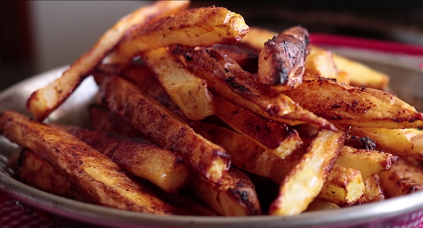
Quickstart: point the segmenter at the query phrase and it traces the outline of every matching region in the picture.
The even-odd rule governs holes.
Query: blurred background
[[[91,47],[104,32],[123,16],[153,1],[0,1],[0,91],[17,82],[41,72],[71,63]],[[277,31],[281,31],[291,26],[300,25],[307,28],[311,33],[326,33],[359,37],[413,44],[423,46],[423,1],[241,1],[192,1],[191,7],[208,6],[213,5],[225,7],[243,16],[248,25],[263,27]]]

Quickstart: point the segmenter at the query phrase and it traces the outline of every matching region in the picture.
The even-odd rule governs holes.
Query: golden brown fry
[[[366,203],[380,201],[385,199],[385,196],[379,180],[379,175],[376,174],[368,178],[364,181],[365,186],[365,190],[362,199],[359,201],[362,203]]]
[[[301,139],[296,131],[287,125],[266,119],[240,107],[232,104],[220,96],[215,95],[216,110],[216,115],[227,124],[238,132],[250,138],[264,148],[271,152],[276,156],[284,158],[303,145]]]
[[[392,166],[389,170],[379,173],[380,183],[384,191],[387,198],[404,195],[421,190],[423,189],[423,173],[422,169],[419,164],[411,163],[405,159],[401,159]]]
[[[324,183],[329,175],[334,161],[345,141],[345,133],[341,131],[337,132],[326,130],[321,130],[312,142],[298,164],[292,169],[282,182],[280,186],[279,195],[273,202],[269,210],[269,214],[285,216],[298,214],[305,210],[308,206],[319,193],[323,187]]]
[[[339,83],[330,79],[320,78],[321,79],[310,81],[305,81],[299,86],[284,93],[304,108],[314,113],[318,116],[325,118],[336,124],[347,125],[351,125],[363,127],[405,128],[423,127],[423,114],[416,111],[413,107],[391,94],[378,90],[370,88],[359,88]]]
[[[351,85],[359,87],[368,87],[377,89],[384,90],[388,87],[389,81],[389,77],[382,73],[368,67],[363,64],[344,57],[333,53],[332,57],[340,73],[347,76]]]
[[[357,149],[347,146],[343,146],[340,153],[336,159],[336,164],[347,167],[356,169],[360,171],[364,181],[369,178],[370,176],[389,169],[399,158],[389,153],[385,153],[380,151]]]
[[[195,49],[183,47],[179,47],[174,50],[181,58],[187,68],[198,76],[206,80],[209,87],[211,89],[229,101],[264,117],[283,123],[294,125],[302,123],[309,123],[327,129],[336,129],[335,126],[324,119],[316,116],[312,113],[304,109],[288,97],[280,93],[273,96],[269,95],[269,89],[263,87],[256,83],[252,74],[243,70],[235,61],[213,49],[199,48]]]
[[[249,138],[231,130],[209,124],[201,124],[202,134],[213,142],[223,147],[231,157],[231,164],[237,167],[261,176],[270,178],[277,183],[281,183],[281,182],[289,171],[300,161],[301,157],[304,152],[301,150],[291,154],[283,159],[274,155],[273,153],[263,148]]]
[[[0,114],[0,130],[6,138],[40,155],[73,185],[78,187],[96,203],[105,206],[132,211],[143,212],[162,215],[179,214],[186,212],[178,211],[172,206],[164,202],[152,194],[125,175],[117,165],[105,156],[73,136],[63,131],[55,129],[45,124],[34,121],[23,115],[12,111],[5,111]]]
[[[148,141],[134,138],[129,138],[121,135],[92,131],[74,126],[53,125],[53,127],[63,130],[73,135],[108,157],[122,168],[137,176],[148,180],[162,189],[168,192],[175,192],[190,182],[194,177],[191,169],[180,156],[168,150],[162,149]]]
[[[423,131],[416,129],[390,129],[382,128],[360,127],[352,127],[350,130],[352,134],[363,137],[365,136],[369,137],[373,140],[375,140],[378,149],[386,152],[391,153],[398,155],[418,155],[423,154]]]
[[[190,185],[193,192],[219,214],[226,216],[238,216],[257,215],[261,214],[261,210],[255,189],[255,187],[248,176],[235,168],[231,167],[228,172],[223,175],[222,180],[222,184],[218,185],[210,182],[201,177],[196,178]]]
[[[197,77],[191,73],[171,54],[167,48],[159,48],[150,51],[144,52],[141,55],[144,61],[155,74],[157,78],[166,91],[178,107],[179,107],[186,117],[192,120],[200,120],[215,113],[215,108],[212,93],[208,90],[206,80]]]
[[[302,83],[302,79],[305,68],[306,59],[309,52],[309,39],[308,30],[298,26],[287,29],[279,34],[266,42],[265,42],[264,47],[259,54],[258,69],[258,75],[257,79],[259,83],[268,86],[276,86],[279,88],[294,87]]]
[[[62,175],[60,175],[56,169],[45,161],[37,154],[27,149],[23,149],[20,155],[19,160],[17,175],[20,181],[47,192],[57,195],[85,202],[91,202],[88,196],[76,186],[71,185]]]
[[[242,40],[240,40],[239,44],[255,50],[256,53],[260,53],[264,46],[264,43],[269,40],[274,36],[279,34],[277,33],[263,28],[255,27],[250,27],[249,31]]]
[[[249,29],[241,15],[232,12],[224,8],[211,6],[212,7],[196,8],[180,12],[168,17],[164,17],[146,26],[143,30],[136,34],[125,39],[110,56],[109,63],[120,63],[127,64],[134,57],[141,52],[175,44],[179,44],[192,47],[199,46],[211,46],[215,44],[233,44],[237,42],[245,36]]]
[[[186,160],[200,175],[213,182],[219,182],[223,173],[229,168],[229,155],[225,153],[224,149],[212,143],[201,136],[195,133],[193,129],[179,117],[164,107],[157,101],[145,94],[134,85],[122,78],[115,76],[111,76],[105,80],[101,88],[104,104],[113,112],[121,116],[127,121],[137,128],[151,140],[159,146],[181,154]]]
[[[320,193],[318,197],[328,200],[340,206],[346,206],[354,204],[360,202],[361,198],[364,194],[365,188],[364,182],[360,171],[352,168],[342,166],[335,164],[332,169],[330,174],[328,178],[324,184]]]
[[[159,16],[169,15],[181,10],[186,9],[189,5],[189,1],[158,1],[158,2],[141,8],[124,17],[105,33],[89,51],[84,54],[65,71],[62,76],[44,87],[33,92],[27,102],[27,108],[37,120],[43,120],[69,97],[72,92],[77,88],[83,79],[90,75],[93,70],[102,60],[123,38],[129,32]]]

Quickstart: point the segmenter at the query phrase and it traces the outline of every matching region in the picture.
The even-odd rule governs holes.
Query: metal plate
[[[399,227],[403,226],[414,227],[423,220],[423,192],[418,192],[405,196],[378,202],[330,211],[314,212],[309,212],[296,216],[287,217],[267,216],[237,217],[168,216],[158,216],[147,214],[124,211],[83,203],[46,193],[28,186],[13,178],[19,152],[16,145],[10,143],[4,138],[0,136],[0,190],[6,192],[12,197],[31,207],[45,211],[53,215],[53,220],[62,227],[83,227],[101,226],[112,227],[267,227]],[[423,71],[417,67],[421,58],[397,55],[389,57],[389,54],[345,49],[334,49],[334,51],[364,63],[391,76],[391,90],[417,107],[423,107]],[[98,88],[90,77],[85,81],[67,101],[49,117],[48,121],[70,124],[86,125],[88,118],[87,106],[91,101]],[[0,110],[13,110],[26,114],[25,101],[32,91],[43,86],[59,76],[66,67],[62,67],[33,77],[18,84],[0,93]]]

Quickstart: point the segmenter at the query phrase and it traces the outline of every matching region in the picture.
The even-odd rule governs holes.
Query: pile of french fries
[[[108,30],[90,50],[79,58],[61,77],[35,92],[28,98],[27,107],[36,120],[13,111],[3,111],[0,116],[0,130],[5,137],[22,147],[17,176],[23,182],[54,194],[86,202],[124,210],[164,215],[242,216],[263,214],[285,216],[296,215],[306,211],[333,209],[372,202],[407,194],[421,189],[423,185],[423,172],[419,161],[423,160],[423,133],[417,129],[423,127],[423,114],[391,93],[386,92],[389,80],[388,76],[322,48],[310,44],[307,29],[297,26],[278,33],[247,26],[242,16],[220,7],[189,8],[189,1],[157,1],[124,17]],[[90,108],[90,129],[42,122],[45,118],[65,101],[84,79],[92,75],[100,88]]]

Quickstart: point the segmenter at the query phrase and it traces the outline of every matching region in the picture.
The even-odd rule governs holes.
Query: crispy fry
[[[423,131],[416,129],[394,129],[363,127],[352,127],[350,130],[352,134],[363,137],[365,136],[369,137],[375,141],[378,149],[386,152],[391,153],[398,155],[418,155],[423,154]]]
[[[264,47],[259,54],[258,71],[258,82],[267,86],[277,86],[279,89],[287,87],[294,87],[302,83],[302,79],[305,68],[306,59],[309,52],[309,39],[308,30],[298,26],[287,29],[279,34],[266,42],[265,42]]]
[[[332,169],[327,180],[326,180],[318,197],[328,200],[340,206],[345,206],[354,204],[360,202],[361,198],[364,194],[365,188],[364,182],[360,171],[352,168],[342,166],[335,164]]]
[[[193,129],[179,117],[164,107],[158,102],[145,94],[134,85],[124,79],[120,78],[116,76],[112,76],[105,81],[101,88],[104,104],[113,112],[121,116],[127,121],[137,128],[151,140],[159,146],[181,154],[192,167],[202,176],[214,182],[219,182],[223,173],[229,168],[229,155],[226,154],[223,148],[212,143],[195,133]]]
[[[30,120],[29,118],[18,113],[10,111],[5,111],[0,114],[0,130],[6,138],[40,155],[73,185],[78,187],[96,203],[101,205],[120,209],[164,215],[177,214],[186,213],[181,211],[177,211],[174,207],[164,202],[130,179],[123,173],[117,165],[105,156],[68,133],[55,129],[48,125]]]
[[[298,214],[305,210],[308,206],[319,193],[328,177],[334,161],[345,140],[345,133],[341,131],[337,132],[326,130],[321,130],[308,148],[306,154],[302,157],[300,162],[292,169],[282,182],[280,186],[279,195],[272,204],[269,210],[269,214],[274,215],[284,215],[286,216]]]
[[[379,180],[379,175],[376,174],[368,178],[364,181],[365,186],[365,190],[363,196],[361,200],[360,199],[361,203],[366,203],[380,201],[385,199],[385,196]]]
[[[409,162],[405,159],[401,159],[390,168],[390,169],[383,172],[379,173],[380,183],[384,191],[387,198],[404,195],[421,190],[423,189],[423,173],[422,169],[418,163],[418,165]]]
[[[196,8],[180,12],[168,17],[164,17],[148,25],[140,32],[125,39],[110,56],[109,63],[120,63],[127,64],[138,54],[144,51],[151,50],[159,47],[168,46],[174,44],[179,44],[193,47],[198,46],[211,46],[215,44],[232,44],[237,42],[245,36],[249,29],[241,15],[232,12],[224,8],[211,6],[213,7]]]
[[[167,48],[160,48],[142,53],[141,55],[144,61],[155,74],[163,87],[178,107],[179,107],[186,117],[192,120],[200,120],[215,113],[215,107],[213,101],[213,97],[211,93],[208,89],[205,80],[197,77],[191,73],[178,61],[174,57],[168,50]]]
[[[108,157],[122,168],[140,177],[148,180],[162,189],[168,192],[175,192],[184,186],[194,178],[193,173],[191,169],[181,157],[170,151],[158,147],[149,141],[133,138],[129,138],[121,135],[92,131],[74,126],[57,125],[53,125],[53,127],[63,130],[73,135],[94,148]]]
[[[181,10],[186,9],[189,5],[189,1],[158,1],[158,2],[141,8],[124,17],[105,33],[89,51],[84,54],[62,74],[62,76],[49,84],[45,87],[37,90],[31,95],[27,101],[27,108],[37,120],[43,120],[60,105],[64,102],[86,77],[90,75],[92,71],[113,48],[122,40],[125,35],[132,30],[145,24],[154,18],[161,16],[169,15]]]
[[[271,97],[268,93],[268,88],[265,88],[256,83],[251,73],[244,71],[235,61],[213,49],[195,49],[183,47],[178,47],[173,51],[180,56],[182,61],[186,64],[187,68],[198,76],[206,80],[209,88],[213,90],[229,101],[253,112],[267,118],[283,123],[294,125],[302,123],[309,123],[327,129],[336,129],[335,126],[324,119],[316,117],[314,114],[304,109],[293,101],[288,97],[281,94]]]
[[[213,48],[223,54],[228,55],[228,56],[239,64],[241,68],[247,71],[252,72],[257,72],[258,66],[258,54],[255,53],[254,50],[248,48],[241,45],[235,44],[237,45],[214,45]]]
[[[270,151],[276,156],[284,158],[303,145],[302,142],[297,132],[287,125],[266,119],[240,107],[232,104],[220,96],[214,96],[217,111],[216,114],[219,118],[238,132],[250,138],[263,147]]]
[[[347,167],[356,169],[360,171],[364,181],[365,180],[371,177],[370,176],[389,169],[399,158],[389,153],[385,153],[380,151],[357,149],[347,146],[343,146],[336,160],[336,164]]]
[[[416,111],[415,108],[396,97],[386,92],[370,88],[361,88],[345,85],[329,79],[322,78],[311,81],[305,81],[299,86],[291,90],[283,93],[305,108],[319,116],[328,119],[333,123],[345,125],[351,125],[363,127],[405,128],[423,127],[423,114]]]
[[[248,176],[235,168],[231,167],[228,172],[223,175],[222,180],[222,184],[218,185],[210,182],[201,177],[195,179],[190,186],[198,197],[202,199],[219,214],[226,216],[236,216],[257,215],[261,214],[261,211],[254,185],[248,177]]]

